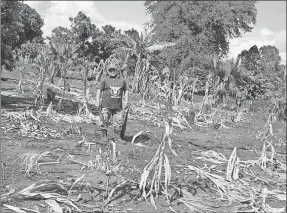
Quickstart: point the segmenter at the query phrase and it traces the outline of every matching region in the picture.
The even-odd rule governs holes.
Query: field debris
[[[72,9],[75,16],[65,18],[70,27],[59,26],[47,32],[47,20],[39,12],[43,5],[34,5],[21,1],[3,1],[1,5],[3,20],[1,71],[1,164],[1,212],[31,213],[129,213],[133,212],[214,213],[218,212],[243,213],[286,213],[286,123],[287,119],[286,100],[286,64],[282,58],[282,50],[272,44],[254,45],[249,49],[244,49],[234,58],[227,56],[233,52],[231,40],[254,30],[260,10],[255,1],[214,1],[145,1],[143,5],[149,17],[141,32],[134,28],[122,30],[108,23],[99,27],[89,15],[78,6],[47,10],[47,14],[71,14],[64,9]],[[92,2],[85,5],[92,9]]]
[[[165,152],[165,147],[167,142],[170,149],[175,156],[177,156],[176,152],[172,148],[170,136],[173,130],[173,126],[171,124],[171,120],[167,120],[165,124],[165,131],[160,144],[152,160],[147,164],[143,170],[139,184],[139,188],[142,192],[142,196],[146,199],[150,196],[150,201],[153,206],[157,209],[154,198],[158,198],[161,191],[163,191],[165,195],[168,202],[169,202],[170,198],[168,191],[169,186],[171,179],[171,169],[170,165],[169,160]],[[164,185],[161,184],[161,177],[164,170]],[[151,178],[151,180],[148,180],[149,175]],[[148,191],[145,189],[148,188]]]
[[[228,159],[222,154],[213,150],[202,151],[198,150],[192,152],[196,159],[206,163],[202,169],[194,165],[184,165],[185,171],[195,177],[197,182],[207,185],[211,194],[206,191],[204,195],[194,195],[187,186],[180,187],[173,182],[173,171],[166,147],[174,157],[181,159],[172,146],[171,134],[175,128],[183,129],[185,123],[175,117],[175,114],[167,114],[171,116],[158,121],[163,128],[163,133],[160,140],[151,131],[143,130],[136,133],[131,139],[132,154],[136,155],[134,150],[136,145],[148,149],[148,147],[138,142],[140,135],[150,134],[160,143],[152,159],[143,169],[137,182],[122,175],[122,162],[118,160],[120,153],[116,144],[111,142],[108,150],[103,150],[94,143],[88,141],[77,123],[83,122],[85,116],[67,116],[53,112],[46,116],[44,112],[39,112],[30,110],[22,113],[6,113],[7,118],[15,120],[21,124],[20,131],[24,132],[24,124],[30,121],[30,126],[26,125],[26,132],[34,130],[31,125],[39,124],[45,119],[56,119],[70,121],[69,131],[77,134],[83,138],[75,146],[87,147],[89,153],[93,152],[93,158],[87,161],[82,160],[64,150],[59,149],[40,153],[27,153],[19,157],[22,168],[28,177],[32,172],[41,173],[40,166],[51,164],[62,164],[63,160],[81,165],[81,171],[99,172],[105,175],[105,195],[102,205],[92,206],[97,209],[108,208],[111,201],[116,192],[127,186],[133,185],[135,189],[139,190],[143,198],[148,201],[157,209],[156,200],[163,195],[171,210],[174,201],[181,202],[193,212],[215,212],[219,202],[227,202],[227,206],[234,206],[233,212],[248,212],[265,210],[263,212],[283,212],[283,208],[270,207],[269,201],[286,201],[286,194],[282,188],[286,187],[286,165],[278,160],[272,141],[267,140],[267,136],[272,136],[272,132],[268,129],[268,134],[260,135],[264,137],[261,154],[258,159],[243,161],[239,159],[236,146]],[[11,190],[1,197],[2,202],[16,198],[35,200],[44,199],[47,208],[53,211],[62,212],[69,211],[84,212],[91,207],[80,202],[81,196],[77,185],[81,184],[86,175],[82,173],[73,181],[69,183],[62,181],[58,182],[47,180],[38,182],[18,192]],[[29,209],[3,204],[5,208],[18,212],[29,212]],[[263,176],[259,176],[253,171],[256,167],[261,168]],[[112,186],[110,181],[113,176],[121,180]],[[280,187],[275,188],[276,183],[271,178],[277,176]],[[220,113],[214,113],[213,117],[207,123],[212,124],[216,114],[221,119]],[[17,122],[9,128],[17,130]],[[270,167],[276,166],[275,170]]]
[[[55,150],[38,153],[30,152],[18,157],[25,175],[29,176],[33,173],[41,173],[41,166],[71,162],[81,165],[81,173],[71,182],[46,180],[38,182],[18,192],[12,189],[1,197],[2,206],[17,212],[41,212],[38,210],[31,210],[10,205],[5,202],[16,198],[33,200],[44,199],[44,204],[50,211],[63,212],[69,211],[73,212],[84,212],[93,209],[108,209],[117,192],[126,187],[132,187],[140,192],[140,196],[150,203],[157,210],[157,199],[163,196],[172,210],[175,201],[182,203],[192,212],[216,212],[220,202],[229,207],[234,206],[232,212],[285,212],[283,207],[275,208],[269,201],[286,201],[286,194],[283,189],[286,185],[286,165],[280,161],[273,145],[272,140],[273,132],[270,118],[264,128],[264,134],[259,135],[262,140],[262,150],[257,159],[243,161],[239,159],[237,146],[234,148],[229,158],[222,154],[213,150],[195,150],[191,153],[196,159],[204,162],[205,166],[200,168],[195,165],[182,165],[186,174],[196,177],[196,182],[209,188],[202,194],[194,194],[187,185],[194,188],[193,184],[182,182],[180,186],[173,182],[173,166],[170,162],[171,156],[180,159],[179,154],[173,149],[171,135],[176,127],[181,131],[185,129],[192,129],[182,112],[178,111],[167,113],[156,106],[147,104],[143,106],[132,105],[131,115],[132,119],[144,119],[153,118],[154,123],[164,129],[160,140],[152,131],[141,130],[134,134],[131,140],[132,155],[136,156],[135,150],[136,146],[149,150],[149,147],[139,142],[140,135],[150,134],[159,145],[152,158],[143,168],[137,180],[128,178],[122,174],[123,169],[122,161],[118,159],[121,154],[116,143],[110,142],[109,150],[103,150],[94,143],[88,141],[82,129],[78,124],[92,122],[100,124],[100,118],[90,113],[78,115],[64,115],[51,110],[52,104],[49,110],[43,111],[29,110],[15,113],[5,112],[3,116],[12,122],[3,129],[7,132],[16,130],[22,137],[28,133],[49,132],[49,138],[58,138],[65,134],[73,133],[78,135],[82,138],[77,142],[76,147],[85,147],[92,157],[90,160],[84,160],[64,150]],[[82,172],[99,172],[105,176],[104,189],[105,194],[100,205],[92,206],[83,204],[78,185],[82,185],[87,174]],[[205,127],[220,124],[224,128],[223,123],[227,123],[228,115],[217,111],[210,114],[201,114],[195,120],[195,124]],[[70,123],[61,134],[48,128],[42,124],[48,120],[55,122],[64,121]],[[111,182],[113,177],[119,178],[116,184]],[[260,174],[254,172],[257,168],[263,169]],[[48,138],[43,135],[39,138]],[[275,176],[278,181],[274,181]]]

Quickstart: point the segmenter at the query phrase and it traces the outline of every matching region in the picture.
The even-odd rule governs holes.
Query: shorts
[[[102,108],[101,112],[105,121],[106,122],[108,126],[107,127],[103,126],[103,130],[104,129],[108,128],[109,125],[113,126],[115,130],[122,130],[122,127],[124,123],[125,115],[125,111],[121,109],[112,109]]]

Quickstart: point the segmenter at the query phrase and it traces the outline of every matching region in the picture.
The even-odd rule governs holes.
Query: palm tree
[[[223,61],[217,55],[211,56],[207,57],[207,63],[208,61],[211,68],[208,77],[207,89],[210,85],[213,89],[213,96],[217,98],[218,98],[218,103],[224,101],[226,96],[229,95],[236,98],[239,94],[239,87],[242,83],[242,72],[241,59],[239,58],[235,59],[237,60],[231,59],[223,60]],[[208,93],[208,88],[207,91]]]

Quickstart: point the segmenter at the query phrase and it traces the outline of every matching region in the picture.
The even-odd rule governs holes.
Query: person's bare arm
[[[128,85],[126,80],[124,80],[124,95],[123,93],[124,98],[123,96],[124,102],[124,107],[123,105],[124,109],[128,106]]]
[[[96,96],[95,105],[98,109],[100,105],[101,91],[100,89],[97,89]]]
[[[128,104],[128,90],[126,90],[124,94],[124,109]]]

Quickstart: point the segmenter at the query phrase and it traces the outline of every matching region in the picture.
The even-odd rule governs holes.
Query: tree
[[[112,37],[113,33],[117,30],[114,29],[116,28],[111,25],[106,25],[102,27],[102,28],[104,32],[107,37]]]
[[[257,71],[259,69],[260,53],[257,46],[255,45],[248,50],[243,50],[238,56],[242,61],[242,65],[248,70],[253,71]]]
[[[278,71],[281,58],[279,54],[279,50],[274,46],[268,45],[266,46],[262,46],[260,49],[260,53],[261,57],[260,64],[263,70],[274,71]]]
[[[71,21],[71,28],[72,32],[76,34],[79,41],[84,42],[91,37],[92,33],[92,31],[96,28],[95,25],[92,24],[90,18],[84,13],[80,11],[75,18],[71,18],[70,16],[69,20]]]
[[[187,65],[200,62],[204,55],[214,53],[220,56],[226,55],[229,50],[229,38],[240,37],[243,32],[250,32],[252,29],[252,24],[255,24],[257,11],[256,12],[255,1],[170,1],[145,1],[146,11],[151,15],[152,19],[149,24],[152,29],[153,37],[153,41],[164,41],[177,43],[176,48],[170,48],[162,52],[163,56],[170,64],[174,69],[178,69],[181,65],[182,61],[185,60]]]
[[[112,55],[115,48],[119,46],[119,43],[114,42],[111,38],[113,37],[114,33],[119,32],[111,25],[107,25],[103,26],[101,32],[95,25],[91,23],[91,19],[84,13],[80,11],[75,18],[68,18],[71,22],[71,31],[73,35],[76,35],[75,40],[77,44],[80,44],[79,53],[79,57],[84,57],[89,58],[90,61],[94,61],[98,63],[102,60],[106,60],[108,58]]]
[[[133,40],[138,41],[142,40],[141,36],[140,36],[138,31],[133,28],[132,29],[125,31],[124,30],[124,34],[128,36],[133,39]]]
[[[69,28],[59,26],[59,27],[54,28],[52,31],[52,32],[51,36],[48,36],[47,39],[50,40],[61,40],[66,42],[67,43],[72,43],[74,41],[75,37],[75,36],[70,29],[67,29]]]
[[[19,1],[1,1],[1,8],[2,12],[1,17],[1,64],[5,66],[7,70],[12,70],[15,61],[14,61],[12,52],[15,48],[19,47],[27,41],[31,41],[35,38],[43,36],[42,35],[41,27],[45,24],[44,23],[40,16],[36,11],[36,10],[23,3]]]

